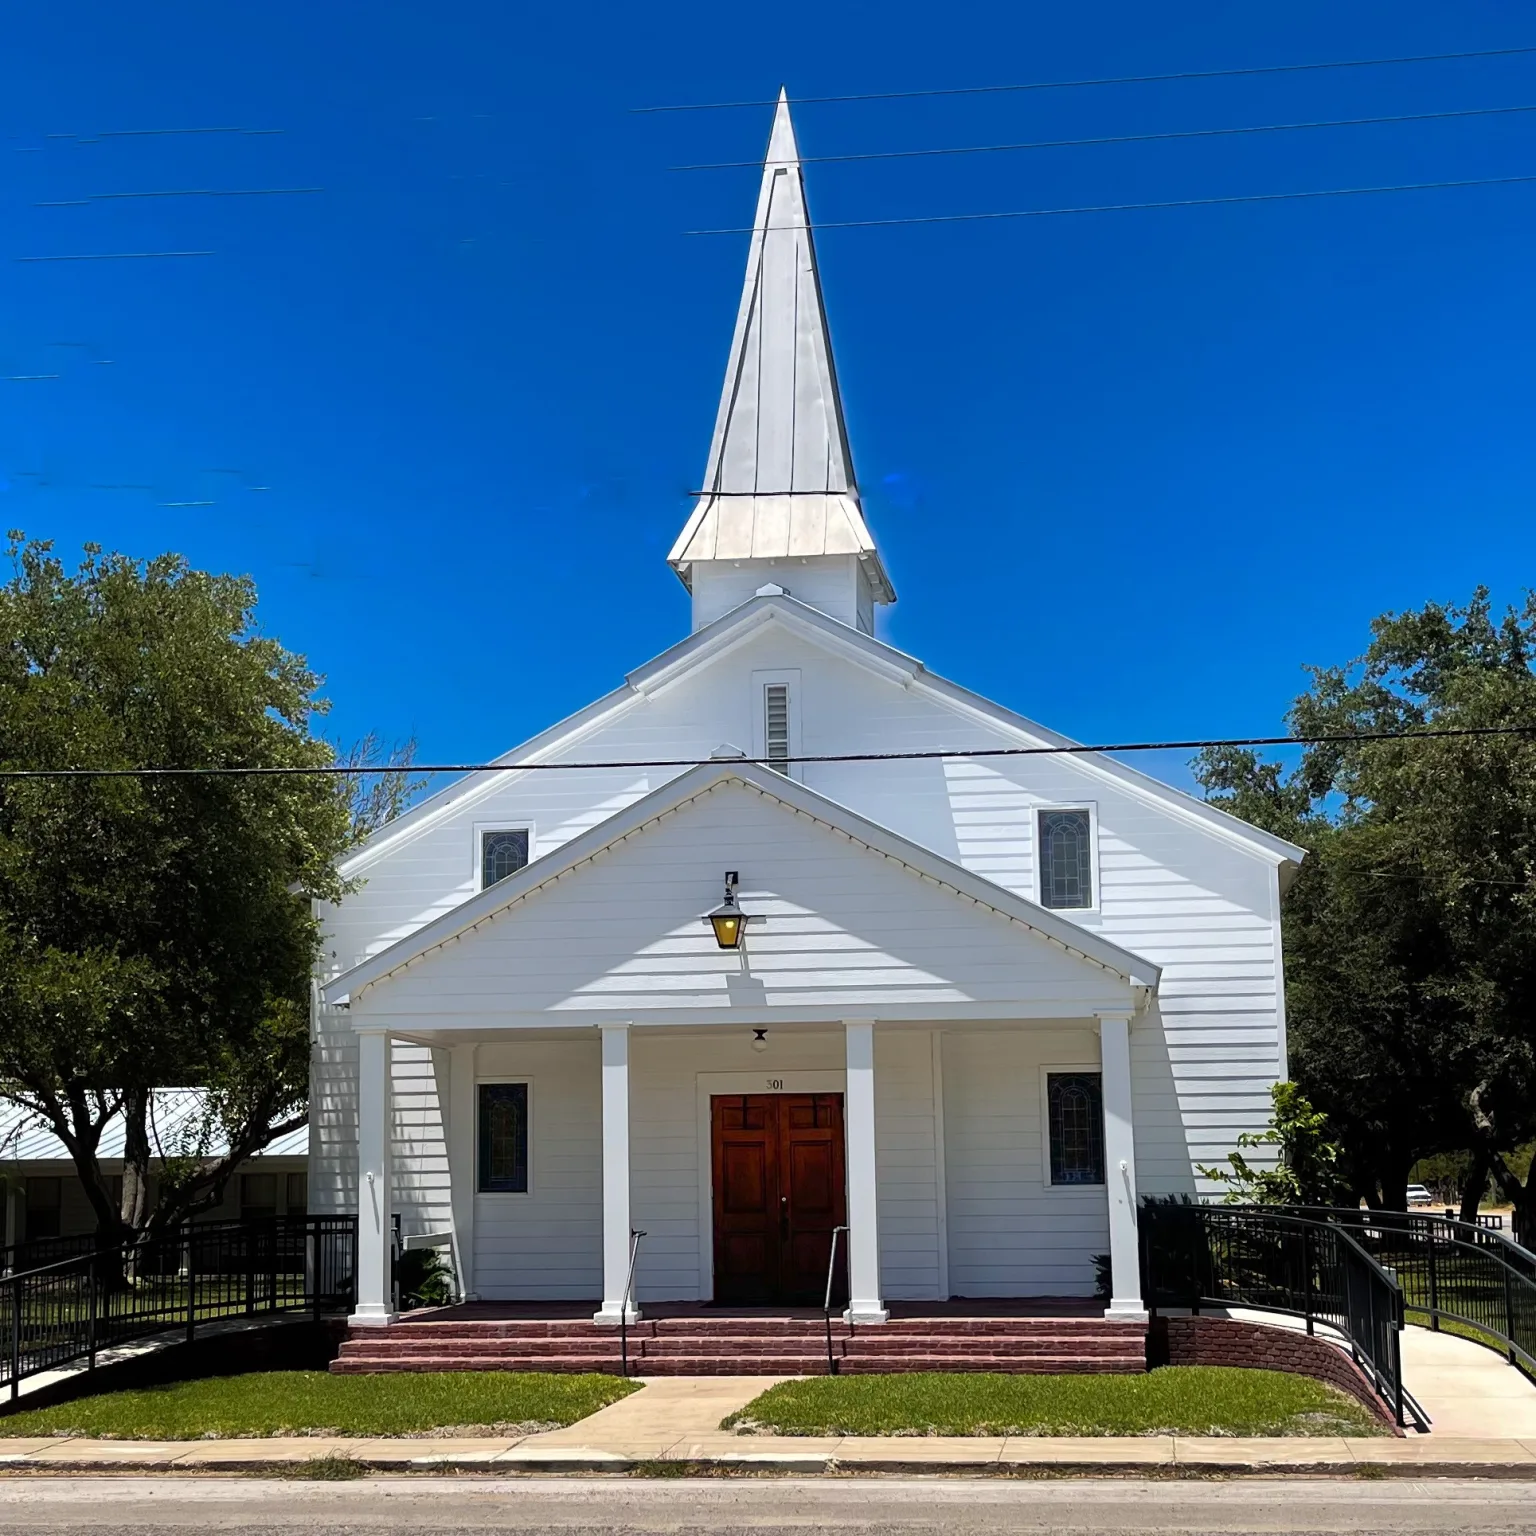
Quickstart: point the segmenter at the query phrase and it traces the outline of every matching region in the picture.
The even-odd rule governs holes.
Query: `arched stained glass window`
[[[1105,1183],[1102,1082],[1099,1072],[1047,1073],[1047,1092],[1049,1131],[1050,1181],[1052,1185],[1099,1185]]]
[[[481,889],[490,887],[520,870],[529,862],[529,836],[527,828],[483,831],[481,845]]]
[[[1090,908],[1094,905],[1092,873],[1090,813],[1085,809],[1039,811],[1037,819],[1040,902],[1044,907],[1056,909]]]

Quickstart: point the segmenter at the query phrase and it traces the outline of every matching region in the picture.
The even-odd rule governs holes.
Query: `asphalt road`
[[[307,1531],[340,1536],[409,1532],[413,1536],[445,1536],[492,1531],[588,1536],[671,1533],[703,1536],[756,1536],[811,1529],[871,1536],[989,1536],[999,1532],[1249,1533],[1536,1533],[1536,1484],[1518,1481],[1245,1479],[1205,1482],[1147,1482],[1126,1480],[846,1479],[619,1480],[607,1479],[374,1478],[350,1483],[302,1483],[241,1478],[61,1478],[0,1476],[0,1531],[149,1533],[192,1528],[251,1536]]]

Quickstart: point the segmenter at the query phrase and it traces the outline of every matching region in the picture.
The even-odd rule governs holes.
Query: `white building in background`
[[[1134,1202],[1145,1193],[1196,1191],[1197,1170],[1267,1123],[1270,1085],[1286,1071],[1279,894],[1303,852],[1114,760],[1090,755],[964,755],[1066,744],[1062,736],[939,677],[876,637],[875,610],[896,595],[863,513],[848,446],[789,111],[781,99],[772,130],[742,298],[702,493],[669,558],[693,598],[693,632],[590,706],[506,754],[527,770],[470,775],[383,829],[343,866],[361,890],[325,913],[327,964],[317,986],[310,1150],[312,1208],[361,1214],[360,1322],[389,1322],[388,1229],[449,1236],[465,1294],[499,1301],[590,1300],[600,1322],[620,1317],[633,1229],[642,1229],[634,1299],[777,1305],[820,1299],[833,1227],[848,1227],[846,1282],[852,1319],[880,1322],[889,1300],[1093,1295],[1096,1256],[1110,1255],[1109,1316],[1140,1315]],[[721,948],[708,921],[729,880],[748,922],[740,948]],[[842,754],[925,753],[897,761],[838,761]]]
[[[28,1248],[31,1244],[95,1233],[97,1221],[67,1147],[41,1119],[9,1101],[0,1101],[0,1196],[3,1200],[4,1248]],[[308,1128],[301,1126],[278,1137],[232,1172],[220,1203],[199,1214],[199,1222],[306,1215]],[[218,1137],[205,1141],[206,1092],[196,1088],[161,1088],[151,1095],[148,1127],[152,1152],[149,1192],[154,1199],[162,1163],[195,1153],[205,1161],[225,1156],[228,1146]],[[120,1114],[107,1120],[97,1148],[99,1164],[120,1201],[125,1133]]]

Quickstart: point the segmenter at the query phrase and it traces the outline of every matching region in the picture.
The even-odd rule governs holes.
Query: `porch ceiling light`
[[[741,948],[747,924],[754,920],[763,921],[761,915],[750,915],[741,911],[736,901],[737,872],[731,871],[725,874],[723,902],[701,920],[711,925],[718,946],[725,950],[737,950]]]

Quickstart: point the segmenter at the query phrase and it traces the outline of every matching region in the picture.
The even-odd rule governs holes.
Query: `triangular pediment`
[[[698,768],[326,986],[327,1001],[350,998],[354,1014],[413,1019],[418,1028],[449,1028],[471,1019],[566,1023],[625,1018],[695,1022],[750,1018],[1082,1018],[1132,1006],[1136,992],[1157,985],[1157,967],[890,833],[767,769],[736,763]],[[758,917],[741,952],[721,951],[702,916],[716,901],[727,869],[739,871],[741,906]]]

